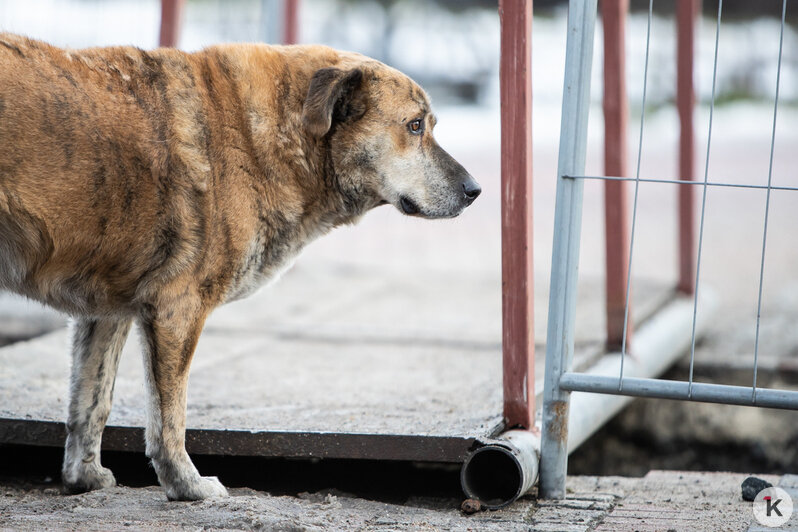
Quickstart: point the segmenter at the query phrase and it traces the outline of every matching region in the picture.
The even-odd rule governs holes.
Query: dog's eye
[[[421,119],[417,119],[412,121],[408,124],[408,128],[411,133],[416,135],[420,135],[424,130],[424,124]]]

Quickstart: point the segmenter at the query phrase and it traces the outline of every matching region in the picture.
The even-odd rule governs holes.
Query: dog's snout
[[[463,190],[465,197],[469,204],[473,202],[480,194],[482,190],[480,186],[474,179],[469,176],[463,183]]]

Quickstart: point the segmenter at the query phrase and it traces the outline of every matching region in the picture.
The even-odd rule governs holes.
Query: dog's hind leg
[[[146,435],[146,454],[151,459],[160,483],[164,487],[168,500],[198,500],[210,497],[227,495],[227,491],[216,477],[202,477],[193,464],[185,448],[187,384],[190,364],[206,316],[190,301],[170,307],[168,311],[161,313],[152,308],[141,318],[141,326],[145,344],[145,372],[149,389]]]
[[[74,324],[69,410],[67,424],[67,435],[62,473],[62,480],[67,491],[73,493],[114,486],[116,482],[112,472],[100,464],[100,450],[102,433],[111,408],[112,394],[120,356],[130,327],[130,319],[81,319]]]

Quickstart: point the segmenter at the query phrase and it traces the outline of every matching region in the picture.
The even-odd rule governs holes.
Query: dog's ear
[[[331,67],[317,70],[312,77],[306,98],[303,106],[302,119],[305,128],[313,137],[320,138],[327,134],[334,122],[342,122],[359,118],[365,113],[366,108],[364,95],[361,86],[364,73],[358,68],[346,70]]]

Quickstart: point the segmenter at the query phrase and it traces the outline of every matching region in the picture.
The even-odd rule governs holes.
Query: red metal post
[[[520,426],[528,429],[534,427],[534,330],[533,317],[534,301],[532,208],[531,47],[532,15],[532,0],[499,0],[501,30],[500,90],[501,102],[502,271],[503,371],[504,416],[509,427]]]
[[[629,0],[601,0],[604,43],[604,88],[603,103],[605,134],[604,152],[605,175],[626,177],[627,173],[627,133],[628,111],[625,78],[625,23]],[[605,181],[606,303],[607,329],[607,347],[613,350],[622,345],[627,291],[627,281],[629,261],[629,242],[630,236],[626,182]],[[632,322],[630,317],[627,329],[627,345],[631,338]]]
[[[284,0],[284,17],[283,40],[283,44],[296,44],[298,41],[299,4],[299,0]]]
[[[693,115],[695,100],[693,78],[694,42],[695,21],[701,0],[677,0],[676,7],[677,17],[677,104],[680,123],[679,162],[679,179],[694,180],[695,154]],[[678,185],[678,202],[679,262],[678,291],[687,294],[693,294],[695,286],[695,231],[694,188],[689,185]]]
[[[184,0],[161,0],[161,20],[159,41],[159,45],[163,47],[174,47],[178,44]]]

